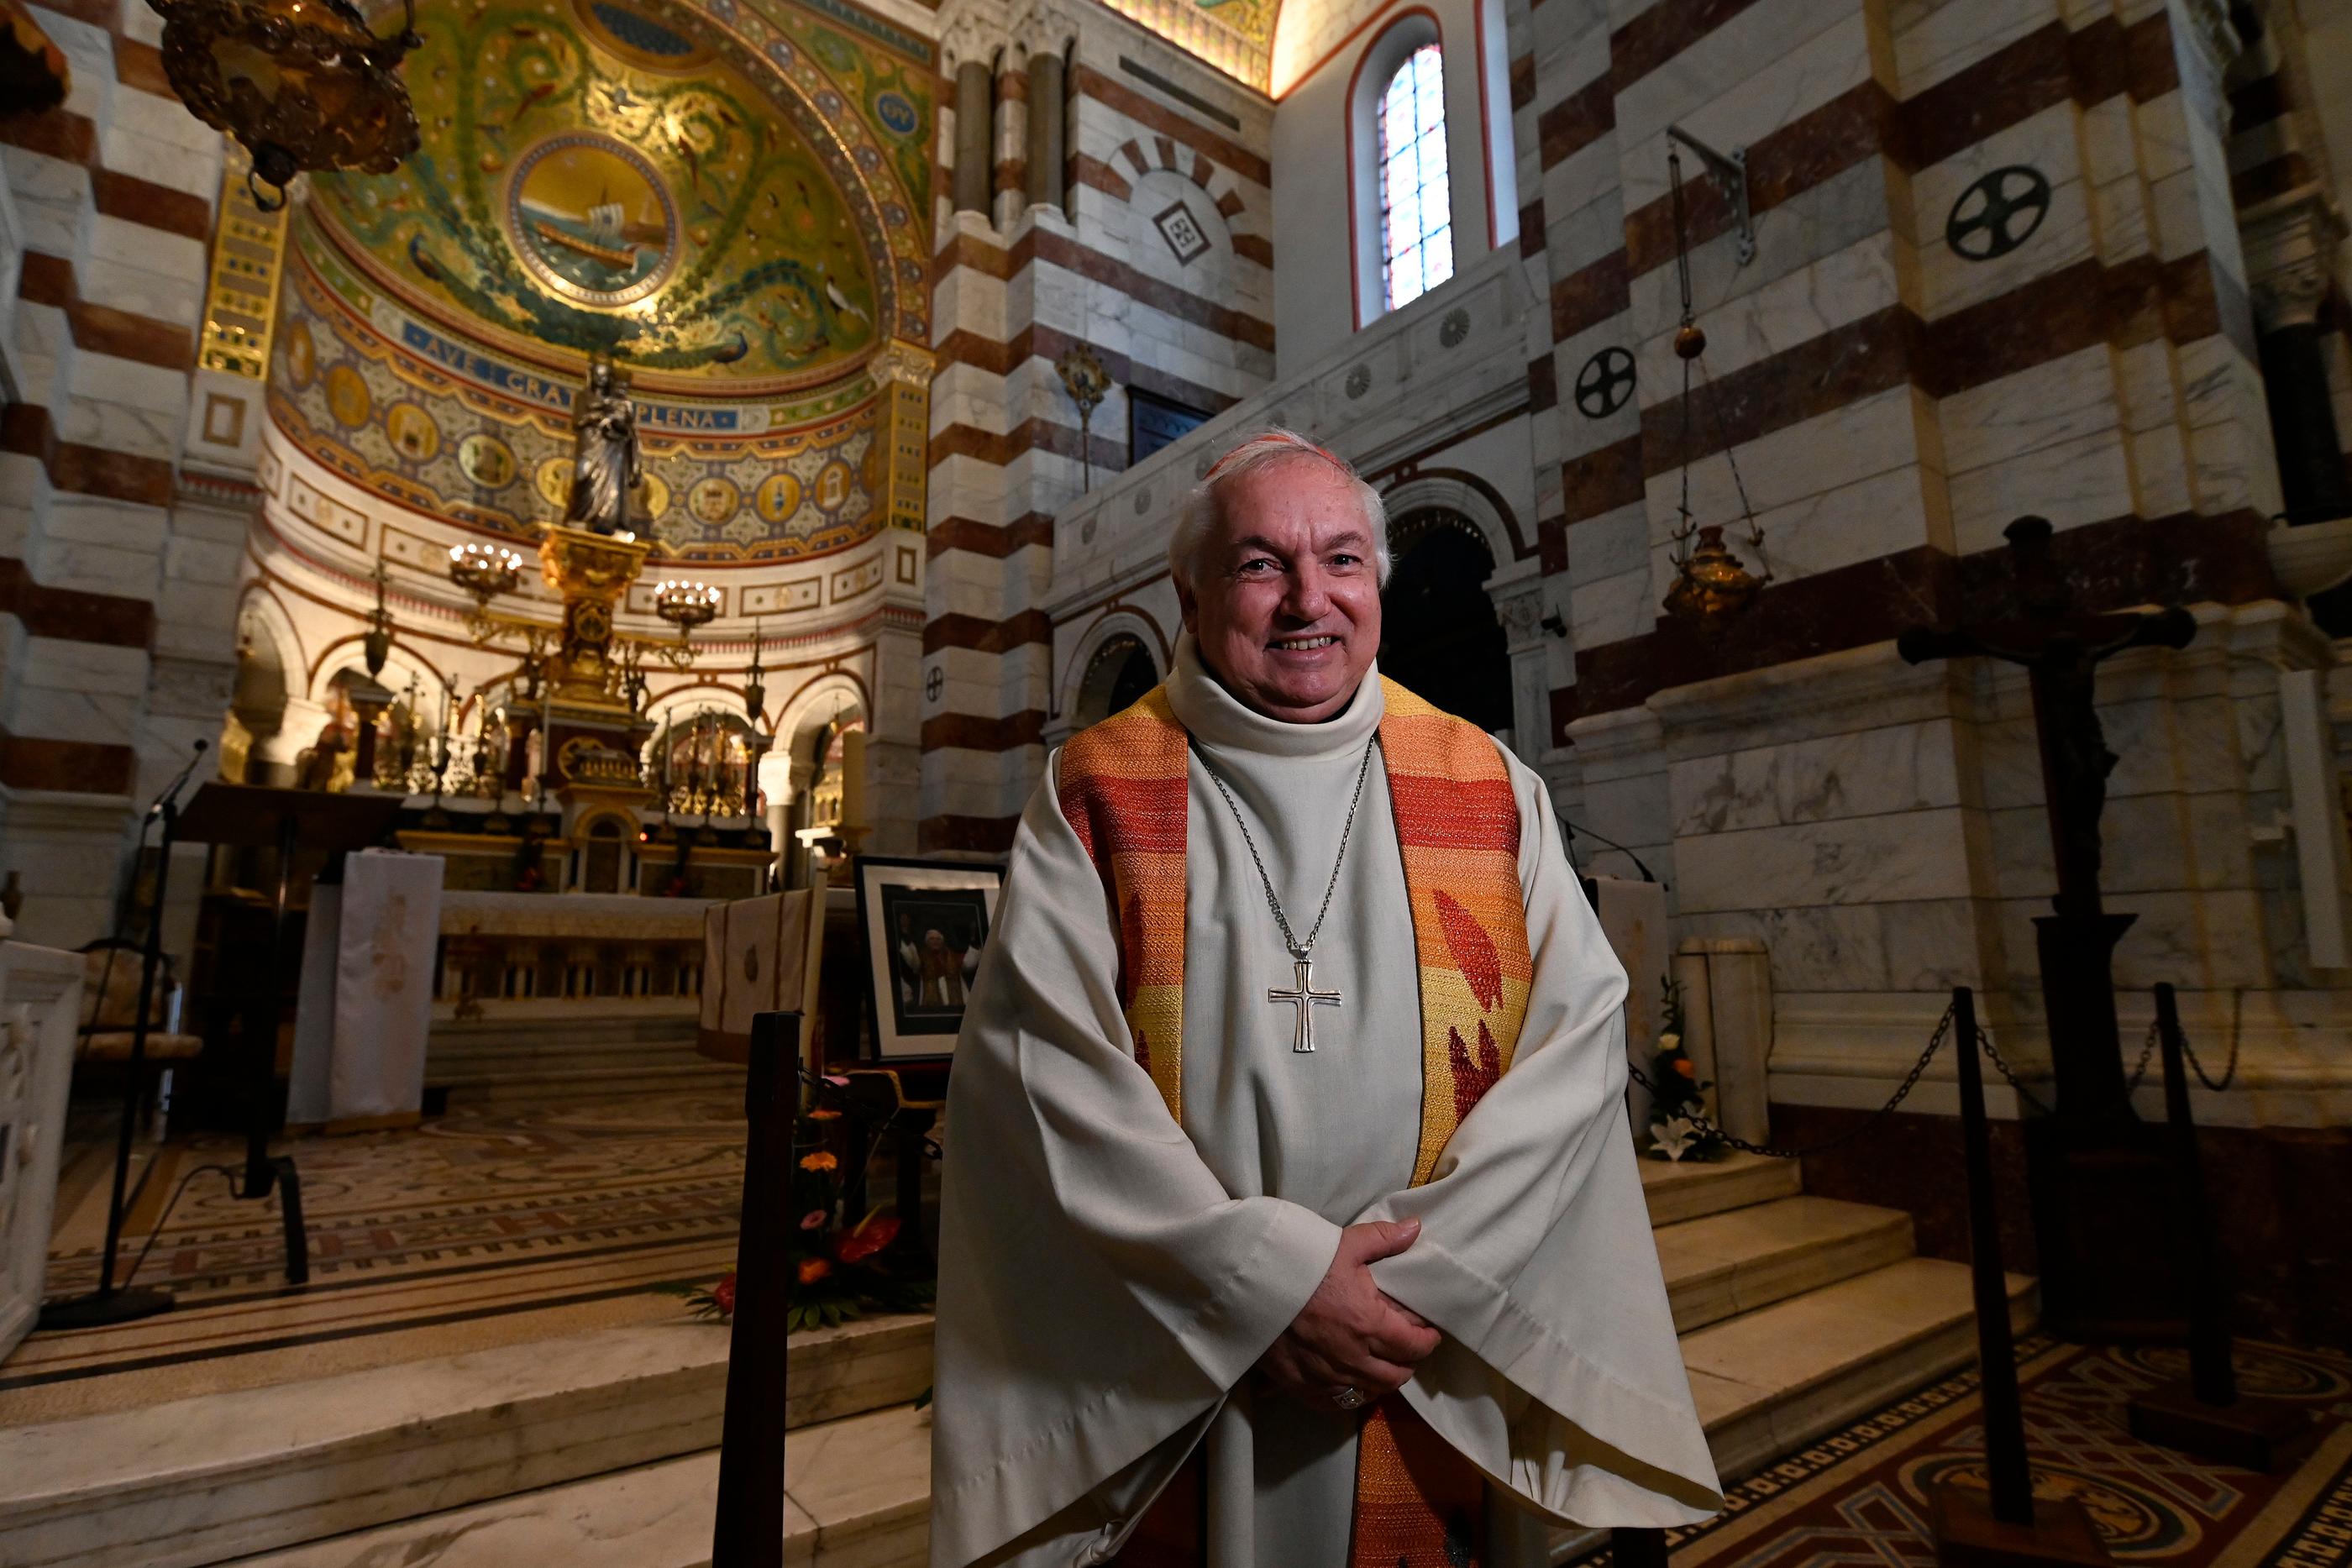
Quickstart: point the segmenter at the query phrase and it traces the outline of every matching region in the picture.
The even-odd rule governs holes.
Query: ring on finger
[[[1367,1396],[1354,1385],[1342,1385],[1332,1392],[1331,1397],[1334,1405],[1342,1411],[1352,1411],[1361,1407],[1368,1402]]]

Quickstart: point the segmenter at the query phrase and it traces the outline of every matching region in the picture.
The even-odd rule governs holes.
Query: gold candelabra
[[[656,613],[677,628],[677,643],[655,650],[676,667],[685,668],[693,658],[690,638],[692,630],[709,622],[717,616],[722,598],[719,591],[705,583],[672,580],[656,584],[653,597]]]

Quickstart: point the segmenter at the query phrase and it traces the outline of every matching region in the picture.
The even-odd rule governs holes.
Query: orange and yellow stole
[[[1533,976],[1517,865],[1522,825],[1509,776],[1494,740],[1384,678],[1385,714],[1378,733],[1402,856],[1415,944],[1422,1023],[1423,1089],[1413,1185],[1426,1183],[1455,1127],[1510,1064]],[[1162,687],[1070,740],[1060,758],[1058,803],[1101,874],[1118,934],[1120,998],[1136,1057],[1181,1124],[1189,739]],[[1350,1568],[1454,1568],[1485,1562],[1481,1478],[1398,1396],[1368,1407],[1360,1439]],[[1201,1563],[1200,1479],[1192,1475],[1169,1488],[1119,1559],[1129,1568]]]

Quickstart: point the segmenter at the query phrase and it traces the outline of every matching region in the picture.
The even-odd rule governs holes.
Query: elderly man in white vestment
[[[931,1564],[1124,1564],[1130,1568],[1513,1568],[1544,1563],[1547,1525],[1664,1526],[1703,1520],[1721,1500],[1681,1363],[1623,1111],[1625,978],[1579,890],[1542,781],[1484,735],[1376,676],[1387,532],[1379,496],[1331,454],[1279,430],[1243,442],[1213,468],[1173,531],[1169,558],[1185,622],[1167,685],[1056,752],[1018,828],[994,932],[957,1043],[940,1237]]]

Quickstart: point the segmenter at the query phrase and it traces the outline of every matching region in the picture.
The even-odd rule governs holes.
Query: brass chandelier
[[[404,56],[423,41],[415,30],[414,0],[406,0],[403,30],[388,39],[374,35],[352,0],[148,0],[164,23],[160,49],[166,76],[188,109],[205,124],[232,135],[252,156],[248,184],[257,206],[268,213],[285,205],[285,187],[302,172],[337,170],[387,173],[419,147],[419,128],[397,69]]]

